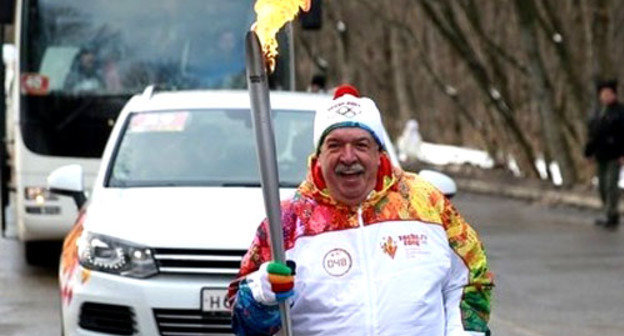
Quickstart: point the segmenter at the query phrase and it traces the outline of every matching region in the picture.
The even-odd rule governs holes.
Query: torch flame
[[[292,21],[297,15],[300,8],[306,13],[310,8],[312,0],[257,0],[254,8],[257,18],[251,29],[257,34],[261,44],[267,65],[270,71],[273,72],[276,63],[275,59],[278,54],[277,48],[278,44],[276,36],[280,29],[288,22]]]

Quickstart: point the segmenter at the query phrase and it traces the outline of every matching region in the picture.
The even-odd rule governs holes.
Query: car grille
[[[246,251],[244,250],[214,250],[192,249],[154,249],[154,257],[157,263],[160,273],[189,274],[208,274],[231,275],[237,275],[242,258]]]
[[[79,319],[79,326],[84,329],[104,333],[115,335],[131,335],[135,333],[135,328],[134,313],[130,307],[118,305],[102,304],[89,302],[85,302],[81,307]]]
[[[232,335],[231,322],[231,314],[228,312],[203,313],[199,310],[175,309],[154,309],[154,314],[159,330],[161,336],[177,336]]]

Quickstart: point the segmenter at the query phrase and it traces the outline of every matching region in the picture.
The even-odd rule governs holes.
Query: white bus
[[[244,87],[244,35],[254,21],[253,0],[141,0],[133,1],[111,0],[0,0],[0,8],[14,1],[15,59],[12,96],[6,112],[6,153],[3,162],[10,174],[3,174],[2,186],[8,195],[3,220],[3,236],[16,237],[24,243],[27,262],[36,263],[42,252],[43,241],[62,239],[73,223],[76,216],[75,206],[70,198],[49,194],[44,187],[46,176],[55,168],[72,163],[81,164],[85,170],[86,186],[90,186],[95,175],[104,146],[118,114],[129,97],[151,84],[168,89],[219,89]],[[294,86],[293,61],[290,51],[291,34],[283,33],[280,38],[280,57],[271,81],[274,88],[289,90]]]

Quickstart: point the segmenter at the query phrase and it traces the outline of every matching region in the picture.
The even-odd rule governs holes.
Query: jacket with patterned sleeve
[[[489,335],[488,323],[493,278],[488,267],[485,250],[477,234],[438,190],[418,176],[410,173],[388,174],[359,208],[350,208],[336,203],[325,190],[318,189],[310,173],[292,198],[282,203],[282,219],[286,258],[296,262],[295,294],[290,303],[294,335],[417,335],[436,336]],[[278,306],[267,306],[255,301],[245,277],[271,258],[266,219],[260,226],[249,250],[243,259],[238,278],[230,285],[228,297],[233,308],[233,328],[238,335],[271,335],[280,329]]]

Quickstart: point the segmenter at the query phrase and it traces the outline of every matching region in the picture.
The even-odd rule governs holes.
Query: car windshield
[[[135,113],[130,116],[121,134],[109,171],[107,186],[112,187],[187,186],[259,186],[260,182],[251,117],[250,109],[212,109],[206,110],[172,111]],[[312,131],[314,111],[273,110],[273,121],[279,170],[280,185],[284,187],[296,187],[305,177],[308,157],[313,151]]]

